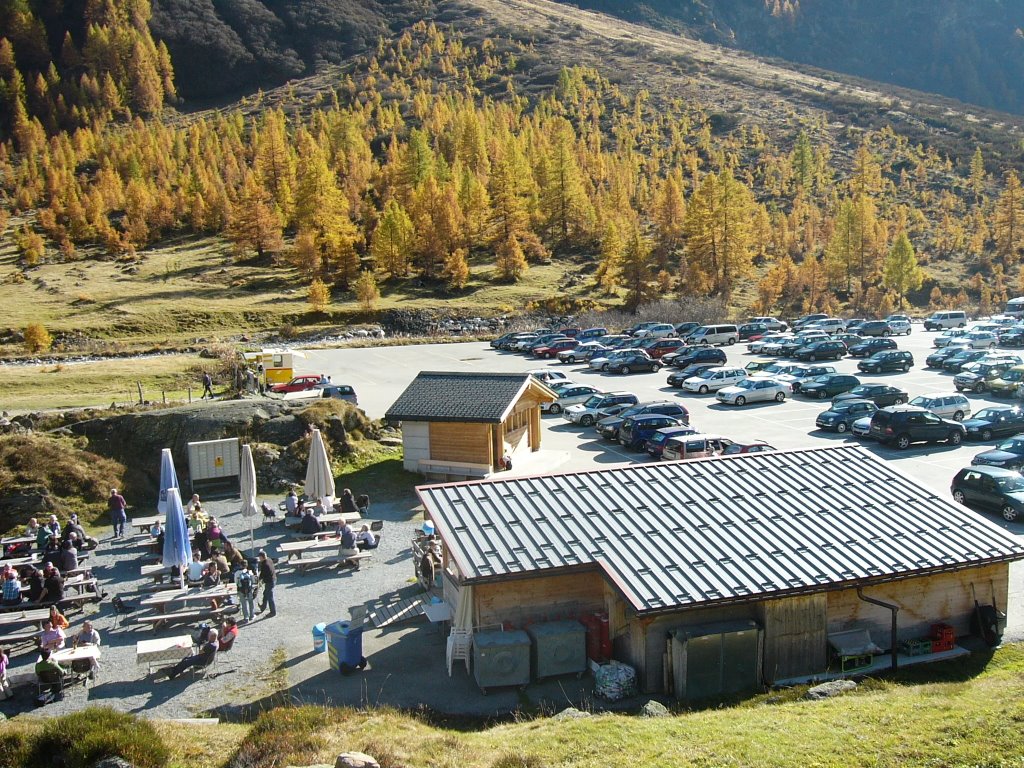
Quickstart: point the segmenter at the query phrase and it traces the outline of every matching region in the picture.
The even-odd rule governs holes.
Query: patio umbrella
[[[472,631],[473,625],[473,586],[466,584],[459,589],[459,599],[452,622],[452,628],[455,629]]]
[[[189,529],[187,524],[178,489],[174,487],[167,489],[167,511],[165,517],[164,531],[163,564],[167,566],[179,566],[181,588],[185,587],[185,573],[192,558],[192,551],[189,536]]]
[[[157,509],[160,514],[166,515],[168,511],[168,490],[172,488],[179,490],[179,486],[174,465],[172,454],[170,449],[164,448],[161,455],[161,464],[159,490]]]
[[[315,500],[321,497],[334,499],[335,491],[334,479],[321,433],[318,429],[313,428],[309,454],[309,460],[304,488],[306,495]]]
[[[250,445],[242,445],[240,476],[241,514],[249,520],[250,534],[250,544],[251,554],[254,549],[253,532],[253,521],[258,513],[256,498],[257,491],[256,486],[256,473]]]

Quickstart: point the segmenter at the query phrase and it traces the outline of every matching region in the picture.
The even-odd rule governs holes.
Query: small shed
[[[502,459],[507,454],[515,461],[516,456],[539,450],[541,445],[541,404],[557,400],[557,395],[535,377],[525,373],[420,372],[386,413],[386,421],[402,423],[404,466],[407,470],[421,472],[429,478],[446,480],[484,477],[501,468]]]
[[[841,446],[640,465],[600,470],[419,487],[417,492],[445,545],[443,580],[446,599],[457,605],[463,590],[470,598],[473,625],[523,626],[533,621],[606,614],[615,658],[634,666],[645,691],[732,691],[740,682],[764,684],[827,672],[830,642],[840,633],[863,630],[881,650],[927,634],[934,623],[950,624],[958,635],[969,633],[975,589],[980,600],[1007,606],[1009,562],[1024,558],[1024,544],[987,519],[902,475],[894,465],[857,446]]]

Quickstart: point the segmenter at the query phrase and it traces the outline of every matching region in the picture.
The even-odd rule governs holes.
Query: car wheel
[[[964,417],[964,413],[962,411],[958,411],[953,414],[953,420],[958,421],[962,421]]]
[[[734,337],[730,337],[727,342],[728,345],[733,345],[736,343],[736,339]]]
[[[1003,519],[1009,522],[1012,522],[1016,520],[1018,516],[1017,510],[1011,504],[1007,504],[1002,507],[1001,512]]]
[[[820,390],[817,395],[818,399],[826,399],[828,395],[826,391],[824,390]]]
[[[707,385],[701,385],[698,390],[699,394],[706,394],[710,391]]]
[[[905,363],[907,364],[904,364],[902,369],[904,373],[910,372],[911,366],[909,363]]]
[[[653,364],[651,369],[653,373],[656,373],[660,371],[660,365],[658,364]]]
[[[745,405],[747,399],[743,396],[738,396],[735,401],[736,406],[741,406]]]
[[[979,381],[974,385],[973,390],[976,393],[981,393],[984,391],[984,387],[983,383]]]
[[[786,396],[784,392],[780,391],[775,396],[774,400],[778,402],[782,402],[785,400]]]
[[[847,424],[844,422],[839,422],[836,426],[836,431],[839,433],[845,433],[848,428]]]
[[[905,399],[901,398],[902,397],[898,397],[893,399],[893,405],[901,405],[905,403]]]
[[[963,437],[962,433],[958,431],[954,431],[949,434],[947,441],[948,444],[954,446],[958,446],[962,443]]]
[[[571,364],[575,364],[577,359],[573,356],[568,356],[566,359],[567,363]]]
[[[817,358],[816,355],[813,354],[808,357],[809,361],[814,362],[818,359]]]
[[[589,427],[593,426],[594,422],[594,418],[589,415],[585,415],[581,417],[580,423],[582,427]]]
[[[884,338],[886,338],[890,336],[890,332],[888,331],[883,331],[882,336]]]
[[[980,434],[983,441],[987,441],[992,440],[993,434],[991,429],[983,429]]]
[[[912,443],[910,435],[904,433],[897,436],[894,442],[896,448],[900,450],[906,450]]]
[[[606,372],[608,369],[608,365],[606,362],[604,365],[603,363],[600,369],[602,372]]]
[[[958,489],[953,491],[953,499],[958,503],[964,505],[966,504],[966,499],[965,495],[962,490]]]
[[[629,366],[624,366],[618,371],[622,374],[628,375],[632,372]]]
[[[549,408],[549,412],[554,414],[558,414],[562,412],[562,407],[557,403],[552,403]]]

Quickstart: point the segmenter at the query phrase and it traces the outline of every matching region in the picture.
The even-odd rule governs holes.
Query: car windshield
[[[1005,492],[1015,492],[1024,490],[1024,476],[1018,474],[997,478],[997,483],[1000,489]]]
[[[748,379],[744,379],[739,382],[735,385],[738,388],[748,390],[756,388],[758,386],[758,382],[753,380]]]
[[[1024,454],[1024,439],[1015,437],[1006,440],[996,445],[995,449],[1007,452],[1019,454]]]
[[[1016,382],[1021,381],[1024,371],[1016,370],[1017,369],[1012,369],[1005,372],[1002,376],[1003,381]]]
[[[813,377],[811,383],[817,382],[820,383],[828,383],[832,378],[832,374],[824,374]]]
[[[933,402],[931,398],[927,398],[923,396],[919,396],[912,399],[909,404],[914,406],[918,406],[924,408],[930,408]]]
[[[1008,409],[986,408],[979,411],[975,414],[974,418],[982,420],[991,420],[999,418],[1000,415],[1006,413]]]
[[[583,404],[584,408],[596,408],[600,405],[603,400],[602,396],[594,395],[587,399]]]

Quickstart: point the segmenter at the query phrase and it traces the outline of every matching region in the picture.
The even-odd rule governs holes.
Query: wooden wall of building
[[[440,461],[466,462],[493,465],[490,441],[490,425],[484,423],[430,422],[430,459]]]
[[[604,579],[597,570],[587,573],[523,579],[511,579],[503,582],[474,585],[474,600],[481,625],[508,622],[520,626],[529,621],[552,620],[573,616],[583,613],[604,610]]]
[[[777,680],[818,673],[827,668],[826,596],[823,592],[818,594],[799,596],[778,600],[763,600],[758,605],[758,621],[764,629],[764,655],[762,667],[765,680],[771,682]]]

